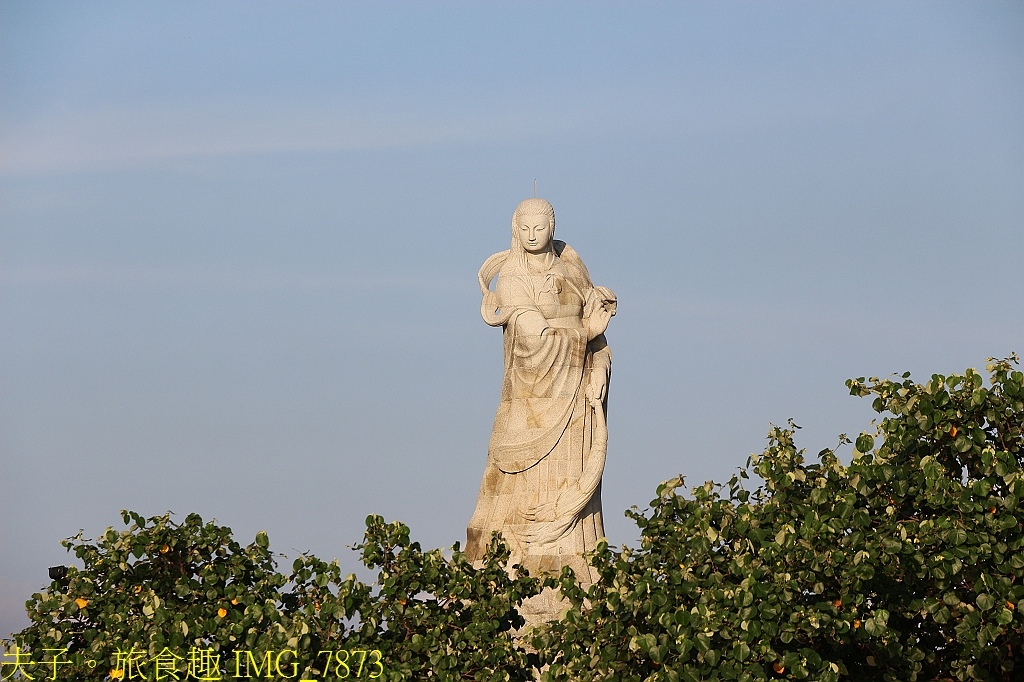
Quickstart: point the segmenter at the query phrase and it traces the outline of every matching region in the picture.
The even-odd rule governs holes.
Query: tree
[[[536,657],[515,645],[511,632],[523,623],[515,608],[524,598],[539,592],[539,581],[525,576],[509,577],[507,549],[495,539],[481,567],[473,568],[456,546],[450,560],[439,549],[426,552],[409,539],[408,527],[369,516],[364,542],[357,547],[368,567],[380,569],[376,589],[351,575],[343,579],[337,561],[329,563],[307,554],[295,559],[290,576],[279,573],[265,532],[244,548],[232,539],[230,529],[190,514],[180,526],[167,515],[146,519],[133,512],[122,512],[126,530],[109,529],[92,544],[78,535],[63,542],[84,563],[33,596],[26,604],[32,624],[14,636],[4,660],[4,678],[51,671],[59,680],[148,679],[173,671],[182,677],[197,670],[229,679],[260,676],[396,680],[417,679],[429,675],[438,680],[528,680]],[[33,662],[36,673],[13,666],[18,656]]]
[[[124,511],[125,531],[109,530],[92,544],[79,535],[64,542],[82,563],[27,602],[32,624],[7,643],[4,676],[17,677],[12,655],[51,665],[61,680],[131,679],[127,648],[135,646],[152,672],[162,656],[177,655],[182,673],[196,651],[208,653],[226,678],[274,674],[278,677],[468,680],[705,680],[1019,680],[1024,653],[1024,511],[1024,378],[1014,357],[990,362],[988,385],[976,370],[917,383],[906,374],[893,379],[861,378],[846,382],[851,394],[870,398],[882,419],[852,441],[840,435],[839,446],[854,445],[849,465],[827,448],[810,464],[794,442],[796,425],[771,428],[767,447],[724,485],[705,483],[684,496],[682,476],[661,484],[648,510],[626,512],[641,528],[640,547],[616,550],[602,543],[591,559],[601,579],[585,591],[570,572],[540,580],[509,564],[509,550],[494,536],[484,561],[474,567],[456,545],[449,559],[440,550],[423,551],[404,525],[369,516],[360,558],[379,573],[374,586],[341,575],[340,567],[307,554],[296,559],[288,576],[278,572],[264,532],[245,548],[231,539],[231,530],[190,515],[179,526],[166,515],[148,519]],[[556,585],[568,599],[565,618],[525,635],[518,609],[524,600]]]
[[[1012,369],[1017,357],[991,362],[989,387],[974,370],[917,384],[905,374],[895,380],[859,379],[846,382],[853,396],[874,396],[873,408],[883,416],[875,431],[858,436],[850,465],[843,465],[831,448],[819,453],[818,463],[809,464],[794,444],[794,426],[771,429],[768,448],[722,487],[709,483],[693,489],[692,499],[680,495],[681,477],[661,485],[648,513],[628,512],[643,531],[639,549],[616,552],[604,546],[593,559],[603,579],[584,593],[567,574],[560,583],[574,608],[537,641],[550,667],[543,679],[686,680],[844,679],[865,680],[1019,680],[1024,627],[1019,611],[1024,605],[1024,517],[1018,504],[1024,494],[1024,375]],[[744,487],[753,472],[764,481],[750,492]]]

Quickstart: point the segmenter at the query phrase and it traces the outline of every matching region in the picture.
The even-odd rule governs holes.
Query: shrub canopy
[[[1024,640],[1024,539],[1024,378],[1013,357],[990,362],[987,382],[974,370],[917,383],[908,376],[848,380],[851,395],[869,397],[882,419],[852,441],[840,435],[839,444],[855,446],[848,466],[829,448],[809,464],[794,442],[795,425],[771,428],[766,449],[725,484],[707,483],[681,495],[682,476],[661,484],[648,510],[626,512],[641,528],[640,547],[615,549],[602,543],[591,558],[602,579],[584,591],[568,570],[543,581],[507,567],[508,551],[496,536],[482,564],[470,565],[456,543],[450,557],[410,541],[408,527],[371,515],[360,551],[362,561],[379,574],[372,586],[307,553],[294,560],[289,574],[279,572],[265,532],[243,548],[228,529],[189,514],[180,525],[167,515],[149,518],[123,511],[124,530],[109,529],[93,542],[78,535],[63,542],[82,563],[26,602],[31,625],[6,642],[2,677],[73,680],[171,678],[204,672],[224,678],[531,680],[541,671],[544,680],[1019,680]],[[567,601],[564,619],[525,633],[517,607],[545,587],[559,587]]]

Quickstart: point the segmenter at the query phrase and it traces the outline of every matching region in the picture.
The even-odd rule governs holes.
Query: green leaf
[[[968,533],[962,528],[958,527],[950,530],[947,535],[947,541],[954,545],[961,545],[968,541]]]
[[[866,453],[871,452],[874,447],[874,438],[870,435],[866,433],[863,433],[856,439],[855,446],[858,451],[862,453]]]

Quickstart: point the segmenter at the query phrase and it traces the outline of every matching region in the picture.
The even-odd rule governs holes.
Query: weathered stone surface
[[[532,573],[559,573],[563,566],[571,566],[579,580],[587,585],[596,577],[581,554],[592,549],[604,534],[601,505],[601,482],[607,449],[606,408],[612,358],[604,333],[616,309],[616,298],[608,288],[594,286],[580,256],[566,243],[554,240],[554,211],[547,201],[535,198],[521,202],[513,215],[511,249],[490,256],[480,270],[479,281],[483,298],[481,313],[487,324],[504,328],[504,378],[476,508],[467,530],[467,554],[479,561],[493,531],[500,531],[512,550],[512,562],[524,565]],[[537,613],[527,616],[531,622],[557,616],[558,595],[542,595],[523,610]],[[496,275],[495,290],[489,288]]]

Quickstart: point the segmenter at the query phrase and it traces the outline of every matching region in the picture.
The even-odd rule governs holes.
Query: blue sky
[[[58,542],[82,529],[91,537],[120,522],[117,510],[195,512],[231,526],[243,542],[265,528],[278,552],[310,551],[357,569],[351,551],[370,512],[405,521],[425,547],[462,541],[479,485],[501,376],[501,335],[480,321],[476,270],[487,256],[507,247],[510,213],[534,188],[555,205],[558,235],[580,251],[595,281],[616,291],[620,309],[608,332],[614,358],[604,507],[611,542],[632,542],[637,532],[621,511],[648,503],[658,482],[682,472],[692,484],[725,479],[763,446],[768,425],[792,418],[803,427],[797,441],[812,453],[870,427],[870,406],[846,395],[845,378],[910,370],[920,377],[983,366],[987,357],[1024,351],[1020,273],[1024,247],[1024,11],[1016,3],[325,3],[61,3],[6,0],[0,14],[0,633],[26,625],[20,604],[46,581],[45,567],[71,561]]]

